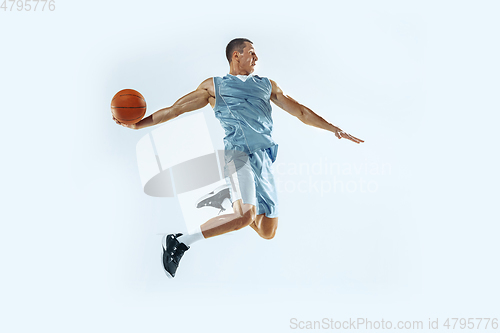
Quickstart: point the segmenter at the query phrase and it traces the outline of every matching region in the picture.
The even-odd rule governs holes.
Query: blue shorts
[[[278,144],[274,146],[248,154],[241,151],[229,150],[225,150],[225,163],[224,170],[226,182],[230,188],[231,199],[233,203],[241,198],[244,204],[251,204],[256,206],[256,215],[264,214],[271,218],[278,217],[278,203],[277,192],[272,167],[277,155]]]

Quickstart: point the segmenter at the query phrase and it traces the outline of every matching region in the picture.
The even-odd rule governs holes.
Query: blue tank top
[[[226,77],[213,77],[216,98],[214,108],[215,116],[220,122],[225,132],[224,143],[225,149],[232,149],[242,151],[248,154],[254,153],[255,151],[269,148],[276,145],[271,136],[273,124],[271,115],[272,109],[270,102],[272,87],[268,78],[255,75],[251,75],[244,81],[237,77],[227,73]]]

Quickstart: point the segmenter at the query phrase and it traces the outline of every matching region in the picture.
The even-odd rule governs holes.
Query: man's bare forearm
[[[164,108],[159,110],[147,117],[136,123],[136,129],[140,129],[148,127],[167,121],[176,117],[177,116],[173,110],[173,106],[171,107]]]
[[[334,132],[339,129],[338,127],[330,123],[320,116],[312,111],[312,110],[303,105],[300,105],[300,106],[302,110],[302,115],[298,118],[305,124],[319,128],[333,132]]]
[[[136,124],[136,128],[139,129],[159,124],[165,122],[174,118],[186,112],[197,110],[202,108],[208,104],[209,95],[207,91],[202,89],[198,89],[182,97],[178,100],[170,107],[164,108],[159,110],[155,112],[149,116],[143,119]]]

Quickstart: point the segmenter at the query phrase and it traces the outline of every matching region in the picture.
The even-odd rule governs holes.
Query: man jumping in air
[[[224,143],[225,151],[225,174],[229,189],[234,213],[220,215],[205,222],[195,234],[186,235],[180,233],[165,235],[162,244],[163,266],[168,277],[174,277],[181,258],[194,242],[251,226],[263,239],[272,239],[275,235],[278,223],[278,209],[277,192],[272,170],[272,165],[276,158],[278,146],[271,137],[272,132],[271,101],[282,109],[296,117],[305,124],[333,132],[338,139],[344,138],[359,144],[364,141],[345,132],[285,94],[273,80],[252,74],[258,58],[251,41],[242,37],[230,41],[226,48],[226,54],[230,67],[229,73],[223,77],[208,78],[200,84],[196,90],[180,98],[170,107],[161,109],[135,124],[123,124],[113,117],[116,123],[132,129],[139,129],[163,123],[187,112],[204,108],[209,102],[225,131]]]

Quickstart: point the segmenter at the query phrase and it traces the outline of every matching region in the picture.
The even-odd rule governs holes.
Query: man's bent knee
[[[273,231],[261,233],[260,235],[263,239],[270,240],[274,238],[276,232],[274,229]]]
[[[262,223],[259,229],[259,235],[263,238],[267,240],[270,240],[274,238],[276,233],[277,227],[277,220],[275,223],[273,220],[273,223]]]

